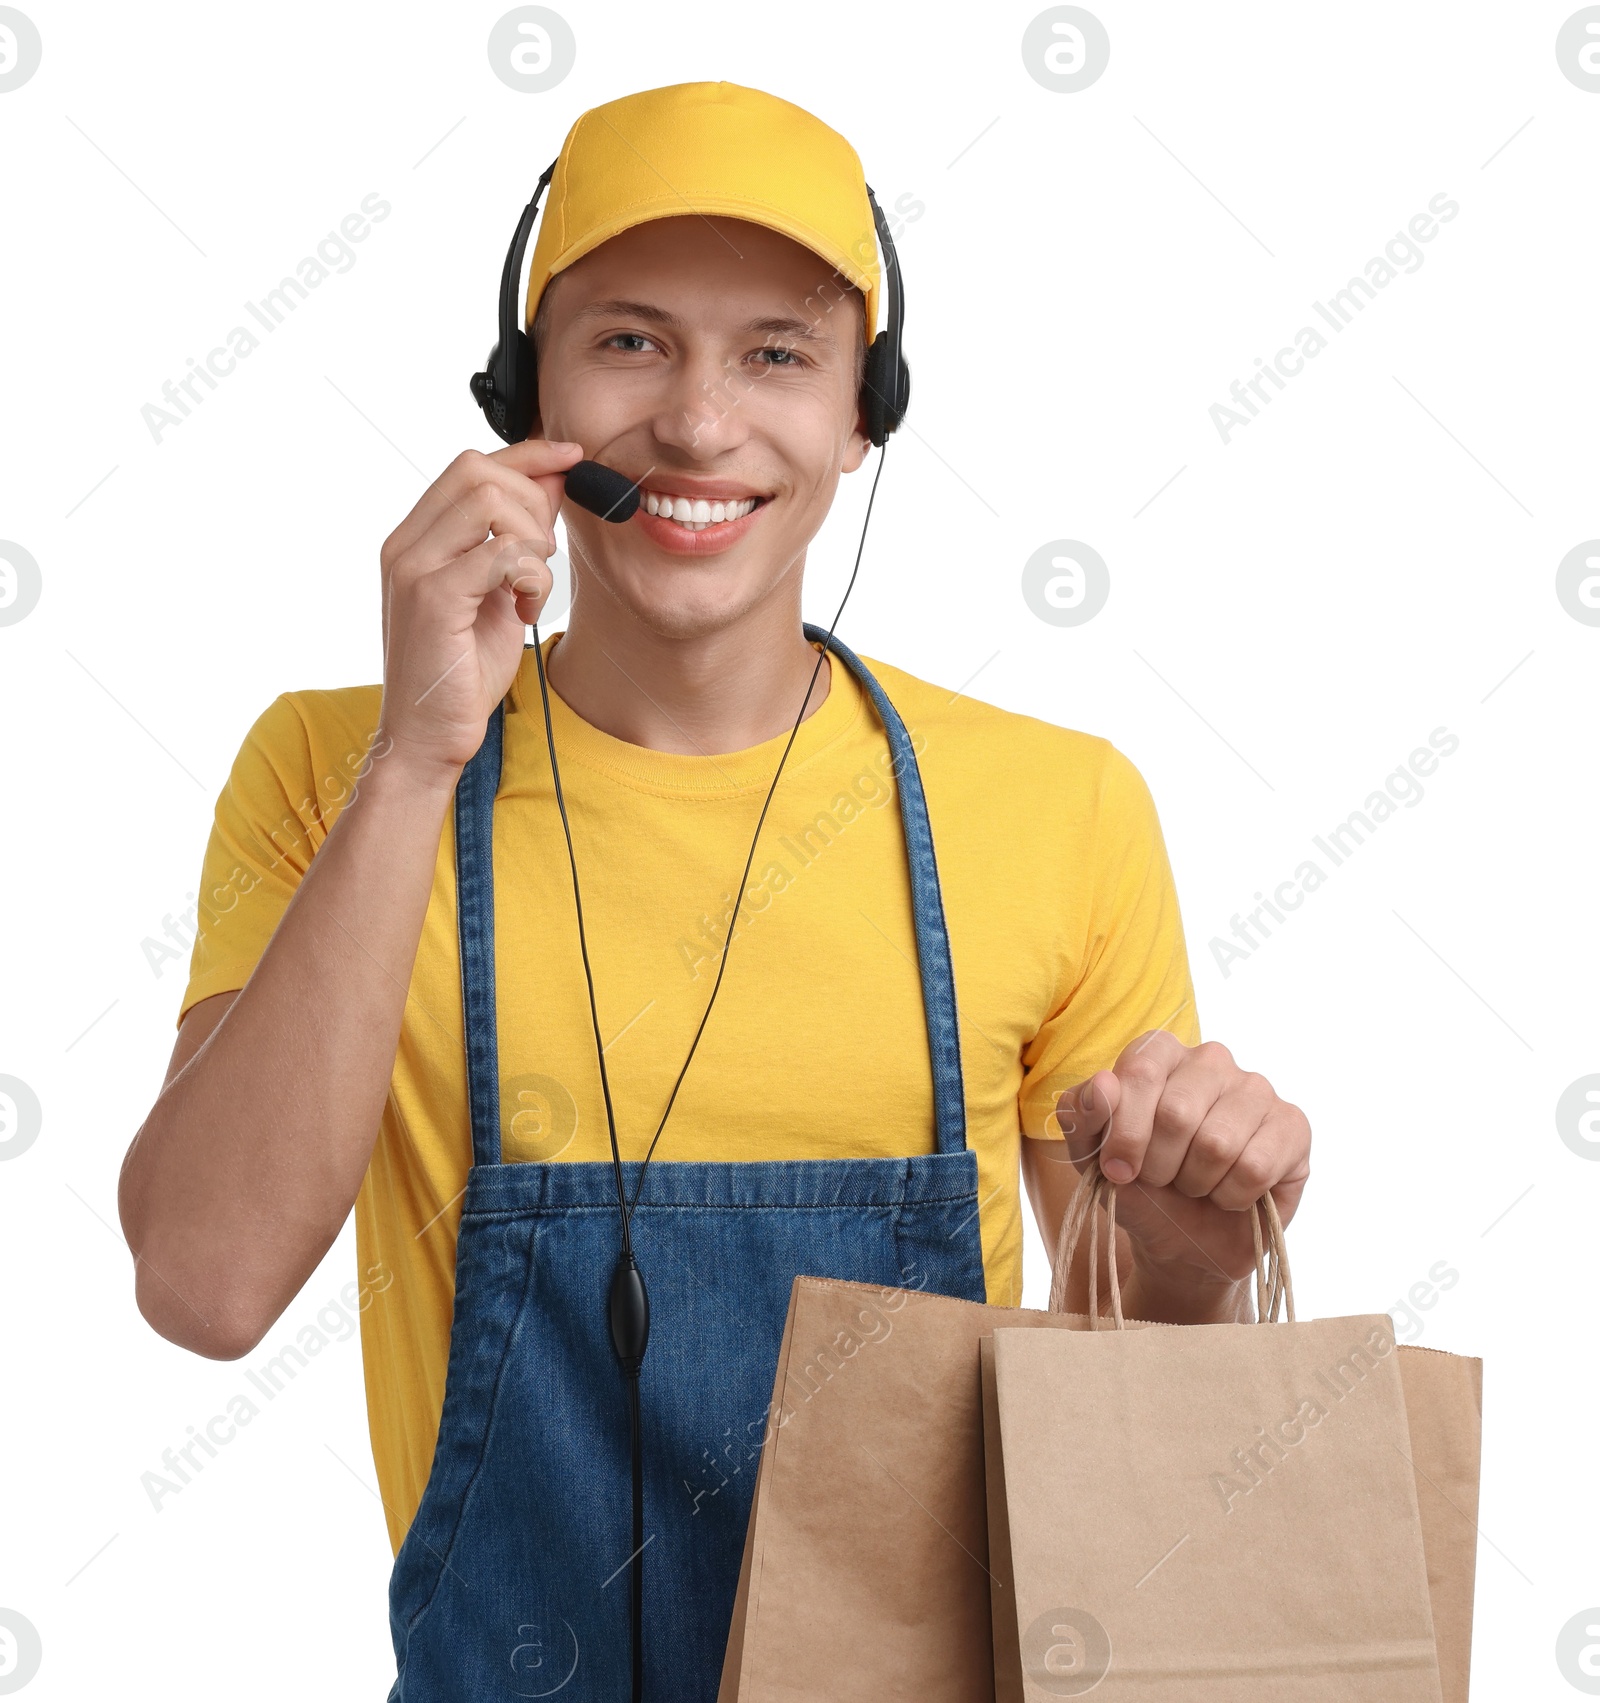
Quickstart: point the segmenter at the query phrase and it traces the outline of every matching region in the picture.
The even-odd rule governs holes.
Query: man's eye
[[[803,364],[802,358],[796,350],[780,347],[764,347],[757,355],[771,358],[770,364],[781,366],[797,366]]]
[[[637,352],[654,346],[644,334],[628,332],[615,334],[606,340],[609,346],[622,348],[626,352]]]

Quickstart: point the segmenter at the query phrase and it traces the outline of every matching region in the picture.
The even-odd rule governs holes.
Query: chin
[[[710,574],[678,571],[630,588],[619,598],[639,623],[664,639],[675,640],[702,638],[734,627],[774,590],[770,585],[754,587],[741,583],[716,583]]]
[[[604,582],[598,604],[620,604],[636,622],[661,638],[676,641],[700,638],[731,628],[773,597],[785,596],[805,557],[801,550],[791,568],[775,570],[766,562],[737,563],[726,555],[695,559],[653,551],[630,554],[625,562],[601,562],[589,575]]]

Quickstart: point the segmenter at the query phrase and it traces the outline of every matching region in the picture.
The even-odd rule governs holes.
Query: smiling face
[[[572,544],[576,617],[589,579],[599,580],[627,614],[664,638],[699,635],[726,628],[775,597],[791,598],[796,611],[806,548],[827,514],[841,473],[856,470],[869,448],[857,407],[865,333],[863,299],[818,255],[775,231],[743,220],[686,216],[651,221],[615,236],[556,276],[545,290],[535,327],[541,415],[532,435],[580,443],[587,457],[617,469],[643,486],[645,497],[632,521],[613,526],[568,503],[562,506]],[[611,598],[592,599],[595,618]]]

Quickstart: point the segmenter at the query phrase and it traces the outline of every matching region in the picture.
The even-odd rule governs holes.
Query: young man
[[[537,351],[538,416],[525,443],[454,460],[382,547],[384,684],[283,694],[256,721],[220,798],[204,868],[200,931],[167,1083],[127,1156],[120,1199],[143,1313],[171,1341],[223,1359],[248,1353],[293,1299],[355,1206],[373,1453],[398,1560],[391,1595],[402,1697],[487,1696],[536,1661],[547,1678],[571,1655],[580,1696],[620,1695],[627,1660],[628,1412],[604,1316],[620,1238],[608,1112],[637,1209],[631,1233],[655,1313],[643,1374],[650,1667],[657,1696],[714,1695],[784,1308],[795,1271],[918,1286],[1014,1306],[1021,1290],[1020,1160],[1047,1244],[1090,1155],[1119,1184],[1126,1311],[1179,1324],[1249,1317],[1250,1204],[1270,1188],[1287,1221],[1309,1172],[1306,1119],[1198,1030],[1176,896],[1153,803],[1136,769],[1105,740],[1008,713],[835,648],[823,659],[801,625],[801,581],[809,542],[869,447],[861,377],[883,286],[866,186],[850,145],[800,108],[731,84],[692,84],[636,95],[585,114],[566,139],[539,228],[525,304]],[[564,474],[586,457],[643,486],[640,512],[619,526],[564,501]],[[557,512],[567,523],[575,590],[567,629],[523,648],[548,592]],[[802,702],[799,724],[734,913],[733,890]],[[570,869],[542,709],[543,661],[574,870]],[[720,971],[726,975],[690,1067],[672,1094]],[[643,1183],[637,1167],[671,1107]]]

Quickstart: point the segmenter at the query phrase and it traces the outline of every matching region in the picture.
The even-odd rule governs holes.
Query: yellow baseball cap
[[[524,324],[530,330],[541,298],[552,277],[618,233],[651,220],[687,214],[722,215],[762,224],[813,250],[865,294],[867,342],[876,331],[881,274],[874,222],[860,159],[847,141],[811,113],[771,94],[727,82],[697,82],[643,91],[591,109],[576,120],[563,143],[541,219],[528,280]]]

